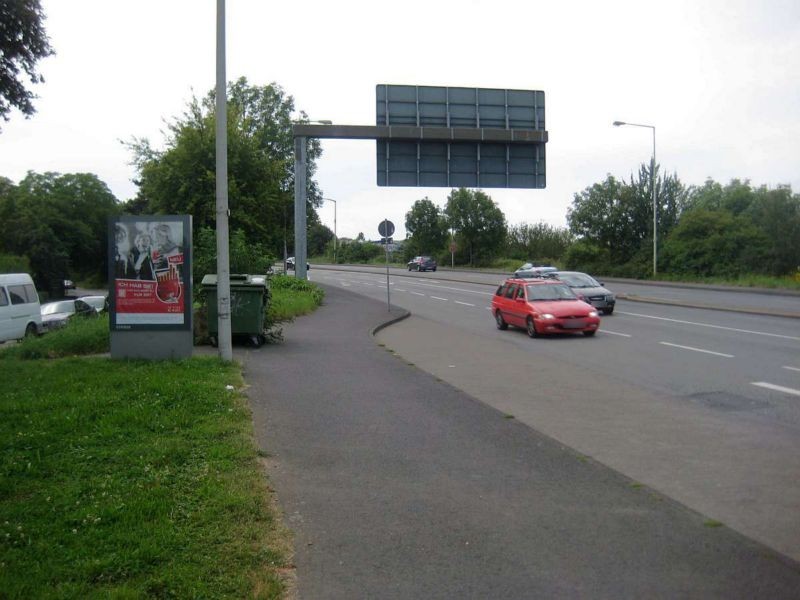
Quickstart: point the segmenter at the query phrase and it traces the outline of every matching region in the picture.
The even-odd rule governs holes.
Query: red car
[[[525,328],[530,337],[537,337],[542,334],[571,333],[581,332],[586,336],[593,336],[599,327],[600,320],[596,309],[578,298],[568,286],[558,280],[538,279],[512,279],[507,280],[499,287],[492,300],[492,310],[498,329],[505,330],[510,325]]]

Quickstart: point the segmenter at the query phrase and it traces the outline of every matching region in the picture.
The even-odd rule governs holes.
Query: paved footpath
[[[370,331],[404,312],[326,285],[326,301],[318,311],[284,328],[284,343],[236,353],[244,364],[259,446],[271,456],[270,476],[287,524],[295,534],[298,597],[302,599],[339,598],[796,598],[800,597],[800,567],[797,563],[601,465],[410,364],[377,344]]]

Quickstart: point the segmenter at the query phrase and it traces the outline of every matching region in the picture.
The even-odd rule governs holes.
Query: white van
[[[10,340],[21,339],[28,335],[40,334],[42,327],[42,323],[39,299],[32,278],[27,274],[0,274],[0,343]]]

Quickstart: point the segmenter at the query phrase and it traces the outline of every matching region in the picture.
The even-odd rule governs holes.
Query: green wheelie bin
[[[231,335],[244,339],[248,342],[257,347],[261,346],[266,339],[264,334],[265,314],[269,299],[268,279],[266,275],[230,274],[231,318]],[[203,277],[201,285],[206,297],[209,336],[212,346],[217,347],[218,340],[217,274],[208,274]]]

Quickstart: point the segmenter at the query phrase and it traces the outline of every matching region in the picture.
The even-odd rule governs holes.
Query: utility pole
[[[216,106],[216,207],[217,259],[217,300],[218,322],[218,347],[221,360],[233,361],[231,335],[229,249],[228,207],[227,138],[227,121],[225,39],[225,0],[217,0]]]

